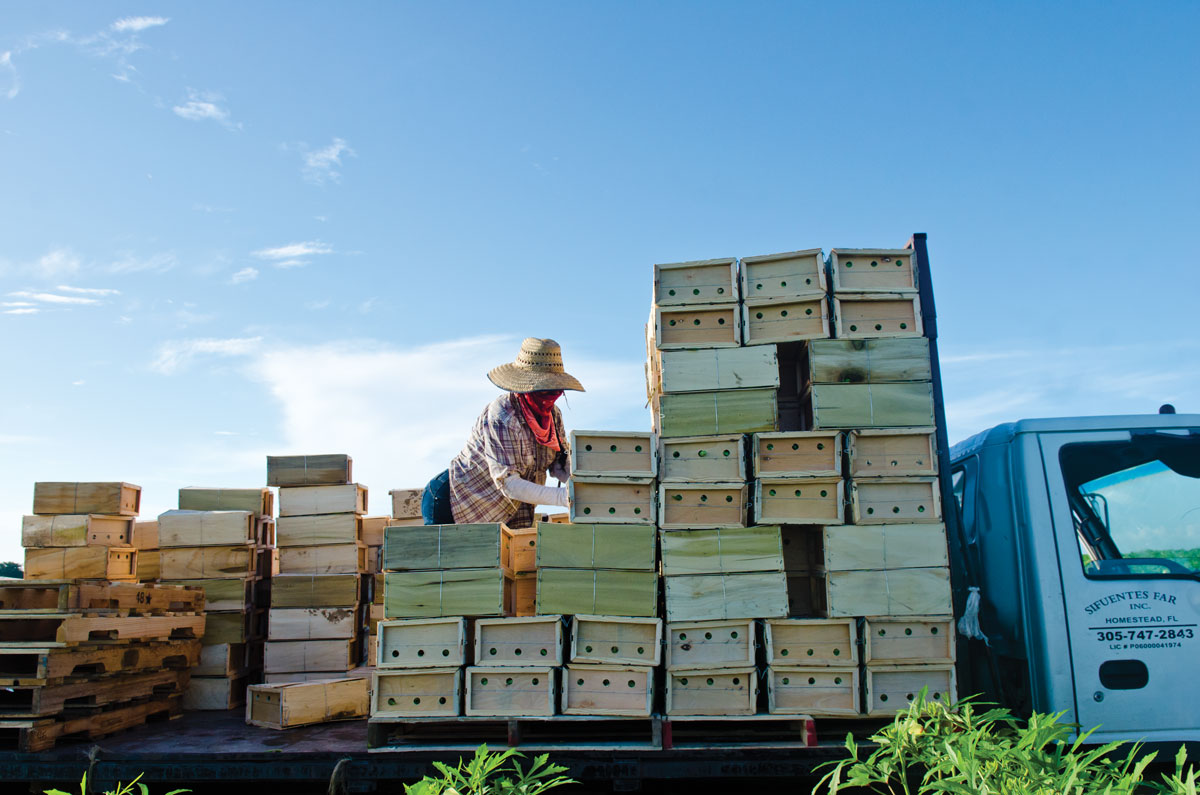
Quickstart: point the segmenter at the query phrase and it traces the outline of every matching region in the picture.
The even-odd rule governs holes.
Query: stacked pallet
[[[365,580],[367,547],[363,542],[363,516],[367,511],[367,489],[352,480],[352,459],[347,455],[268,456],[268,485],[279,486],[279,514],[277,540],[279,547],[279,572],[272,591],[264,667],[269,684],[343,677],[361,661],[365,603],[369,597]]]
[[[384,529],[389,526],[424,526],[421,510],[421,505],[424,489],[394,489],[389,491],[392,508],[390,517],[383,517],[377,528],[373,517],[364,518],[364,540],[368,547],[368,588],[371,598],[368,608],[368,633],[366,649],[366,666],[373,666],[378,655],[378,624],[384,617],[384,603],[383,568],[382,564]]]
[[[137,549],[131,544],[136,518],[140,507],[141,487],[126,483],[39,482],[35,484],[33,514],[24,516],[22,523],[22,544],[25,549],[25,578],[32,580],[64,580],[91,579],[132,582],[137,580]]]
[[[247,686],[261,679],[266,598],[273,566],[274,518],[273,494],[266,488],[213,488],[191,487],[179,489],[178,508],[158,515],[157,542],[162,581],[202,588],[206,597],[207,628],[200,660],[184,698],[186,710],[225,710],[244,705]]]

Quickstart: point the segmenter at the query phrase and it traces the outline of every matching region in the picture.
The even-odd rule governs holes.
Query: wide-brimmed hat
[[[547,390],[564,390],[585,391],[581,383],[574,377],[564,371],[560,345],[551,339],[525,338],[515,362],[500,365],[489,372],[487,377],[497,386],[509,392],[527,392]]]

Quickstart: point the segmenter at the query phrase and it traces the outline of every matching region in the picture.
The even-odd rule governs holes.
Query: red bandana
[[[553,416],[552,407],[563,391],[545,391],[514,393],[527,425],[532,432],[537,442],[556,451],[562,451]]]

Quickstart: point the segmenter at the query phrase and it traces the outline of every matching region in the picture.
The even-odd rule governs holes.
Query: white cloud
[[[232,284],[239,284],[256,279],[260,273],[255,267],[246,267],[233,274],[230,280]]]
[[[82,264],[80,258],[68,248],[58,247],[52,249],[40,258],[32,267],[33,272],[44,278],[53,278],[73,275],[78,272]]]
[[[121,291],[110,288],[85,288],[62,285],[58,285],[55,289],[61,292],[65,292],[84,295],[105,296],[119,295]]]
[[[310,310],[321,310],[326,308],[330,305],[330,301],[326,299],[327,300],[313,301],[306,302],[304,306]]]
[[[39,313],[40,310],[36,308],[16,308],[14,309],[10,309],[4,310],[3,314],[14,315],[30,315]]]
[[[224,101],[221,95],[214,92],[199,92],[189,89],[188,93],[189,97],[187,101],[172,108],[174,113],[184,119],[191,121],[201,121],[210,120],[215,121],[230,129],[240,129],[241,125],[232,122],[229,111],[218,103]]]
[[[150,364],[150,369],[165,375],[170,375],[188,364],[194,358],[203,355],[232,357],[246,355],[258,350],[262,337],[248,338],[209,338],[169,341],[162,344],[159,349],[157,358]]]
[[[0,302],[0,307],[12,308],[27,307],[34,307],[33,303],[25,301],[18,301],[14,302]]]
[[[333,252],[332,247],[320,241],[307,241],[305,242],[293,243],[273,248],[267,248],[252,252],[253,256],[263,259],[272,261],[275,266],[282,268],[299,267],[305,264],[301,257],[329,254]]]
[[[10,100],[14,99],[19,93],[21,86],[18,72],[15,66],[12,62],[12,51],[6,51],[0,54],[0,68],[7,76],[7,87],[3,88],[5,96]]]
[[[148,28],[166,25],[170,19],[159,17],[139,16],[141,17],[126,17],[115,21],[110,25],[111,30],[118,32],[139,32]]]
[[[321,185],[328,181],[339,182],[341,175],[340,170],[343,156],[355,157],[356,153],[343,138],[334,138],[330,144],[320,149],[312,150],[305,144],[299,144],[295,147],[299,152],[303,162],[302,173],[306,181],[317,185]]]
[[[81,379],[82,380],[76,380],[72,382],[72,386],[76,386],[76,387],[85,385],[86,381]]]
[[[53,293],[28,291],[18,291],[8,293],[9,296],[27,299],[34,302],[67,305],[96,305],[101,303],[98,299],[79,296],[66,296]]]
[[[175,255],[169,252],[162,252],[148,257],[139,257],[131,253],[122,253],[121,258],[110,263],[106,270],[112,273],[164,272],[173,268],[177,263]]]
[[[359,304],[359,312],[362,314],[368,314],[380,303],[380,299],[377,297],[372,297]]]
[[[285,260],[279,261],[273,263],[274,267],[282,269],[287,269],[303,267],[308,264],[308,260],[294,259],[289,259]]]

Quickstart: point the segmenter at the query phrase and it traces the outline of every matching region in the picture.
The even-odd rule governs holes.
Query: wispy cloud
[[[121,291],[110,288],[87,288],[64,285],[58,285],[55,289],[62,292],[84,295],[105,296],[119,295]]]
[[[189,89],[187,100],[181,104],[173,106],[172,110],[177,116],[190,121],[204,121],[209,120],[217,122],[229,129],[241,129],[241,123],[234,123],[231,119],[230,112],[219,104],[224,101],[223,96],[215,92],[205,91],[201,92]]]
[[[39,313],[39,309],[35,307],[26,307],[22,308],[5,309],[2,314],[15,315],[30,315]]]
[[[320,241],[305,241],[307,242],[292,243],[278,247],[262,249],[252,252],[253,256],[269,261],[277,268],[292,268],[305,266],[308,261],[302,258],[306,257],[333,253],[332,247]]]
[[[230,280],[231,284],[239,284],[257,279],[259,272],[255,267],[246,267],[233,274]]]
[[[172,374],[188,364],[197,356],[219,356],[223,357],[244,356],[257,350],[262,340],[261,336],[244,338],[210,338],[168,341],[160,345],[157,357],[150,365],[150,369],[165,375]]]
[[[20,92],[21,85],[19,75],[15,66],[12,61],[12,51],[6,51],[0,54],[0,70],[4,75],[4,80],[6,84],[3,89],[6,98],[10,100],[15,98]]]
[[[140,16],[136,17],[126,17],[115,21],[110,25],[111,30],[118,32],[139,32],[148,28],[162,26],[167,24],[169,19],[163,17]]]
[[[169,20],[163,17],[151,16],[119,18],[107,27],[90,34],[77,35],[66,30],[52,30],[24,37],[19,45],[12,50],[0,54],[0,71],[7,76],[7,85],[0,81],[0,89],[9,100],[14,99],[20,92],[22,83],[13,57],[49,45],[69,45],[86,56],[112,61],[116,70],[110,75],[118,81],[132,83],[137,70],[128,58],[134,53],[147,47],[137,35],[147,29],[164,26]]]
[[[202,203],[195,203],[193,206],[193,210],[209,214],[223,214],[233,212],[232,208],[210,205]]]
[[[62,247],[56,247],[38,259],[31,269],[36,275],[48,279],[73,275],[79,271],[82,263],[80,258],[68,248]]]
[[[39,303],[67,305],[96,305],[102,303],[99,299],[80,296],[70,296],[53,293],[28,291],[17,291],[8,293],[9,296],[26,299]]]
[[[315,150],[303,143],[285,147],[299,152],[302,160],[302,174],[305,180],[313,184],[322,185],[328,182],[339,182],[341,177],[340,169],[342,165],[343,157],[356,157],[356,153],[343,138],[334,138],[329,145]]]
[[[162,252],[145,257],[138,256],[132,253],[126,252],[121,254],[119,259],[115,260],[108,265],[107,270],[112,273],[162,272],[172,269],[177,263],[175,255],[170,252]]]

